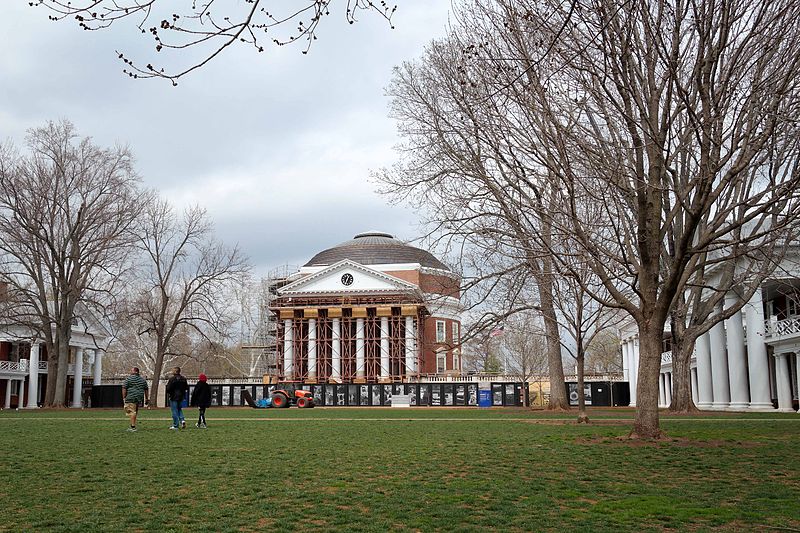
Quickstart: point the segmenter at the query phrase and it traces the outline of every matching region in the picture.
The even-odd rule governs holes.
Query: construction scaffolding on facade
[[[424,335],[424,318],[428,313],[421,301],[410,302],[403,296],[373,297],[362,300],[350,297],[332,298],[327,301],[316,299],[305,301],[296,298],[276,299],[271,308],[278,321],[276,335],[279,341],[276,347],[276,377],[282,381],[302,381],[306,383],[382,383],[415,381],[420,372],[420,349]]]

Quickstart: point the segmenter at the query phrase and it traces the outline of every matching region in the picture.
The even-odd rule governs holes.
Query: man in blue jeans
[[[171,407],[173,423],[170,430],[186,429],[186,425],[182,409],[182,405],[189,387],[186,379],[182,376],[180,367],[174,367],[172,370],[173,375],[167,383],[165,391]]]

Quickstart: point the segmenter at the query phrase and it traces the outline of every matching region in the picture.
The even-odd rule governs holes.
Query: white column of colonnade
[[[698,389],[698,380],[696,367],[690,370],[691,374],[691,388],[692,400],[696,406],[699,400]]]
[[[672,372],[668,372],[664,374],[665,378],[665,407],[670,407],[672,400]]]
[[[357,318],[356,323],[356,378],[360,380],[365,379],[365,327],[363,318]]]
[[[745,307],[745,318],[747,326],[747,345],[750,400],[750,408],[757,410],[773,410],[769,380],[769,366],[767,350],[765,343],[765,321],[761,291],[758,289]]]
[[[750,396],[748,383],[747,362],[747,355],[745,351],[744,331],[741,311],[735,313],[725,321],[725,325],[727,341],[729,379],[730,387],[730,401],[729,408],[739,410],[748,408],[750,403]],[[731,307],[739,303],[739,299],[735,293],[730,292],[725,296],[726,307]]]
[[[13,379],[9,378],[6,381],[6,387],[4,403],[4,407],[5,409],[9,409],[11,405],[11,392],[12,380]]]
[[[341,343],[340,320],[339,318],[333,318],[331,322],[332,326],[331,364],[332,363],[331,377],[332,381],[341,382]]]
[[[726,334],[723,322],[719,322],[713,326],[709,332],[709,336],[711,355],[711,373],[712,377],[713,397],[712,409],[727,409],[730,403],[730,388],[728,364]],[[722,309],[721,303],[716,309],[716,313],[720,313]]]
[[[406,375],[409,376],[417,373],[416,365],[417,361],[416,355],[415,326],[413,317],[407,316],[405,319],[405,359]]]
[[[102,377],[102,361],[104,353],[104,350],[100,349],[95,349],[94,353],[93,374],[93,385],[100,385]]]
[[[82,407],[82,393],[83,365],[83,348],[77,347],[75,354],[74,374],[73,385],[73,395],[72,408],[78,408]]]
[[[317,326],[316,319],[310,318],[308,321],[308,330],[307,351],[308,369],[307,378],[311,381],[315,381],[317,372]]]
[[[699,409],[710,409],[713,404],[713,385],[711,355],[710,337],[707,332],[698,337],[696,341],[696,363],[697,387],[697,393],[698,399],[696,404]]]
[[[630,406],[635,407],[637,403],[638,391],[638,380],[639,358],[639,346],[638,337],[635,337],[630,340],[630,358],[632,370],[632,381],[630,393]]]
[[[383,316],[380,321],[380,376],[381,380],[390,380],[390,375],[389,332],[389,317]]]
[[[25,392],[24,387],[25,383],[25,379],[24,377],[19,380],[18,401],[17,403],[18,409],[23,409],[24,407]]]
[[[31,345],[29,364],[29,386],[27,408],[38,408],[38,371],[41,343],[35,343]]]
[[[792,396],[790,370],[789,357],[789,353],[775,353],[776,384],[778,400],[778,412],[794,412],[792,404]]]
[[[665,373],[659,373],[659,407],[662,407],[666,405],[665,379],[666,376]]]
[[[293,376],[293,324],[291,319],[284,319],[284,335],[283,366],[285,379],[291,379]]]

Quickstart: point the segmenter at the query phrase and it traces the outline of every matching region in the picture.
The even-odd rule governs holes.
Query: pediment
[[[350,260],[343,260],[283,287],[277,291],[282,296],[289,296],[323,294],[349,295],[354,294],[392,294],[413,292],[417,290],[417,286],[393,276],[375,270]]]

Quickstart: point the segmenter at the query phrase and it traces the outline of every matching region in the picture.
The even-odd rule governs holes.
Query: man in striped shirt
[[[139,405],[145,405],[149,402],[148,387],[146,380],[140,376],[138,367],[133,367],[130,374],[125,380],[122,387],[122,395],[125,413],[130,419],[130,427],[127,431],[136,431],[136,424]]]

